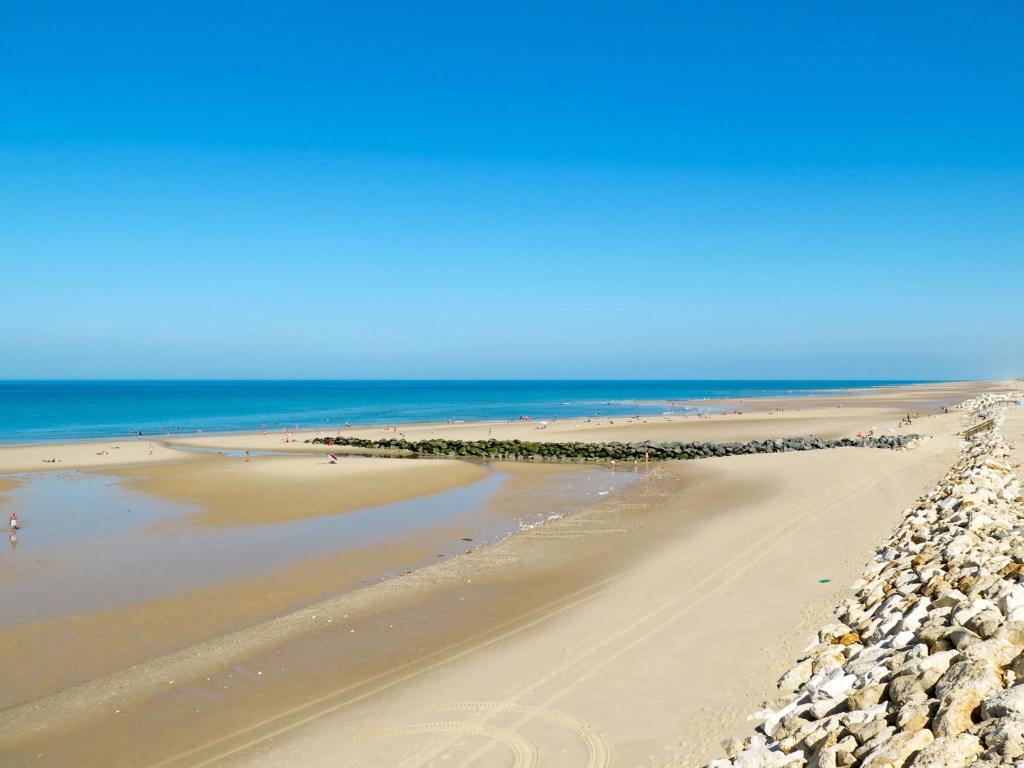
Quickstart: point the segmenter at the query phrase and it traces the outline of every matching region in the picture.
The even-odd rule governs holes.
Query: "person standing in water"
[[[21,527],[18,520],[17,513],[12,511],[9,516],[9,528],[12,533],[16,531]]]

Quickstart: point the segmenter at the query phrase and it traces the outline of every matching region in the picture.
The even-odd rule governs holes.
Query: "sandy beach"
[[[405,436],[524,437],[534,440],[730,440],[792,435],[847,436],[867,429],[894,430],[904,412],[922,413],[907,430],[930,436],[913,450],[842,449],[658,464],[606,488],[595,477],[608,469],[570,465],[482,465],[452,460],[345,457],[335,466],[307,445],[275,435],[204,435],[157,443],[115,442],[0,448],[0,503],[6,511],[46,458],[60,458],[60,467],[172,505],[146,524],[147,541],[207,546],[206,535],[244,543],[252,531],[274,532],[277,553],[203,581],[125,599],[79,611],[54,607],[54,615],[1,630],[5,705],[0,712],[0,751],[7,765],[269,765],[693,766],[713,755],[719,739],[744,730],[743,716],[771,694],[772,683],[841,596],[905,506],[940,477],[957,455],[962,414],[942,414],[942,406],[976,391],[1010,389],[1009,383],[910,386],[827,398],[731,403],[730,412],[708,416],[525,423],[404,425]],[[298,527],[354,520],[365,511],[472,492],[466,515],[352,547],[327,541],[331,530]],[[185,444],[209,449],[274,451],[254,458],[179,450]],[[479,546],[498,520],[520,531]],[[317,555],[285,557],[280,550],[303,551],[318,539],[326,549]],[[66,567],[45,557],[31,564],[42,575]],[[14,588],[16,573],[0,567],[0,588]],[[40,665],[40,648],[63,663]],[[369,428],[345,433],[378,437],[384,429]],[[468,530],[469,520],[492,520],[480,529]],[[100,566],[80,558],[85,573]],[[566,509],[548,520],[541,510]]]
[[[4,768],[1024,768],[1024,317],[1022,79],[1024,8],[1018,3],[881,6],[804,2],[607,4],[182,3],[6,3],[3,9],[2,266],[0,373],[0,747]]]
[[[189,455],[169,448],[157,441],[148,439],[126,438],[127,439],[0,446],[0,473],[29,472],[48,470],[100,468],[154,464],[187,459]]]
[[[188,519],[197,524],[223,526],[268,523],[347,512],[433,494],[481,479],[487,474],[483,467],[454,460],[416,461],[369,457],[350,458],[333,464],[324,458],[266,456],[250,463],[218,457],[211,460],[175,463],[154,472],[152,467],[125,469],[118,472],[130,488],[194,505],[198,511]]]
[[[666,415],[607,418],[566,419],[547,421],[461,422],[358,427],[339,430],[336,434],[353,437],[379,438],[403,436],[410,440],[442,437],[467,440],[496,439],[506,440],[607,442],[639,440],[720,441],[763,439],[782,436],[816,435],[826,439],[871,431],[913,431],[898,424],[905,413],[933,413],[978,391],[1011,387],[1006,383],[960,382],[883,388],[814,397],[684,401],[663,402]],[[321,429],[283,433],[206,435],[171,439],[168,444],[227,450],[329,451],[338,449],[304,444],[305,439],[334,435]],[[676,405],[717,409],[704,415],[669,413]]]

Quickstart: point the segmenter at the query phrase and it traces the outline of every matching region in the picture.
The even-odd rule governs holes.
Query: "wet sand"
[[[513,730],[536,749],[536,765],[578,766],[611,764],[591,760],[614,754],[616,765],[698,765],[715,751],[717,740],[746,727],[743,719],[772,689],[773,681],[860,570],[875,544],[895,523],[902,508],[937,480],[957,453],[957,441],[945,433],[913,452],[891,453],[850,449],[828,453],[738,457],[660,468],[661,476],[572,522],[610,533],[583,537],[594,558],[584,586],[562,583],[561,568],[578,575],[577,558],[553,566],[547,556],[546,582],[530,600],[546,608],[452,653],[390,677],[324,694],[314,705],[280,715],[167,765],[314,766],[511,766],[508,732]],[[534,541],[509,541],[516,551],[504,573],[520,580],[515,564],[532,570],[541,551],[553,555],[564,532],[554,526],[541,530]],[[476,735],[467,727],[501,729]],[[946,417],[951,432],[957,417]]]
[[[456,439],[518,439],[536,441],[612,441],[669,440],[731,441],[814,435],[824,438],[848,436],[874,429],[876,434],[891,429],[894,433],[916,431],[919,423],[899,428],[900,418],[908,412],[926,414],[941,413],[943,405],[955,403],[981,391],[1007,391],[1014,388],[1013,382],[971,382],[963,383],[919,385],[857,391],[840,395],[803,398],[782,398],[664,403],[667,410],[678,404],[723,409],[703,416],[671,414],[659,416],[600,418],[533,421],[408,424],[390,428],[372,427],[341,429],[336,434],[373,439],[403,436],[411,440],[441,437]],[[310,445],[302,441],[318,436],[333,435],[320,429],[295,432],[287,444],[282,434],[228,434],[175,438],[172,444],[236,450],[253,449],[289,451],[338,451],[334,448]]]
[[[799,404],[813,403],[823,407],[842,406],[877,407],[891,410],[914,411],[934,411],[960,402],[973,394],[989,391],[1008,391],[1019,389],[1018,382],[1008,381],[967,381],[963,382],[943,382],[886,387],[874,387],[819,394],[811,398],[796,398]],[[793,398],[777,397],[763,398],[711,399],[700,401],[703,405],[750,411],[772,411],[789,408],[794,402]]]
[[[426,423],[339,429],[338,434],[370,438],[405,436],[410,439],[445,437],[460,439],[497,439],[606,441],[617,440],[744,440],[815,434],[826,439],[873,429],[896,429],[900,416],[908,412],[939,413],[944,406],[984,391],[1008,391],[1018,387],[1013,381],[929,384],[861,390],[812,397],[685,401],[664,402],[667,411],[682,405],[718,410],[705,416],[671,414],[658,416],[575,419],[541,421]],[[319,453],[338,452],[337,448],[310,445],[304,441],[317,436],[336,434],[320,428],[290,432],[251,432],[176,436],[158,435],[107,440],[31,445],[0,446],[0,474],[54,469],[127,467],[197,459],[197,455],[175,449],[193,447],[208,450]],[[43,461],[50,458],[58,460],[52,464]]]
[[[370,457],[347,458],[333,465],[324,456],[255,456],[250,463],[233,457],[201,455],[201,459],[189,462],[120,470],[118,474],[133,489],[195,506],[197,510],[189,519],[196,525],[221,526],[258,524],[337,514],[428,495],[474,482],[486,476],[488,471],[480,465],[454,460],[400,460]]]
[[[583,748],[550,712],[565,710],[592,723],[622,764],[666,765],[699,754],[752,707],[751,690],[769,690],[806,629],[818,625],[906,503],[940,476],[955,454],[960,415],[920,418],[911,429],[936,436],[911,452],[859,449],[742,457],[657,465],[645,479],[573,515],[384,581],[358,588],[359,568],[380,569],[382,551],[346,558],[313,558],[233,583],[221,583],[154,601],[2,632],[14,697],[0,714],[0,755],[11,765],[280,765],[510,765],[500,728],[515,724],[547,758],[540,763],[575,766]],[[786,411],[622,423],[560,422],[539,431],[536,424],[408,426],[405,432],[546,439],[716,439],[740,439],[783,434],[812,434],[893,425],[909,400],[938,407],[951,390],[928,388],[822,406],[816,400],[786,401]],[[168,446],[174,462],[118,471],[131,484],[171,481],[157,492],[199,508],[188,525],[208,529],[294,524],[309,517],[301,508],[280,523],[272,502],[246,516],[244,490],[253,467],[303,465],[295,477],[260,472],[268,494],[312,481],[320,490],[308,489],[312,510],[334,477],[322,486],[320,456],[259,457],[251,464],[198,454],[184,455]],[[508,515],[536,505],[538,484],[576,466],[517,464],[506,494],[493,502],[493,512]],[[430,707],[455,705],[464,699],[494,701],[514,710],[447,711],[442,719],[474,724],[457,739],[428,724],[439,719]],[[281,436],[233,435],[189,439],[205,447],[309,450],[305,444],[278,445]],[[383,551],[412,556],[426,553],[395,539]],[[44,670],[38,658],[68,660],[63,672]],[[441,538],[461,541],[460,531],[442,530]],[[211,485],[190,486],[193,470]],[[231,467],[222,485],[215,481],[220,466]]]
[[[730,458],[657,466],[648,479],[575,515],[451,559],[136,668],[120,677],[0,715],[0,734],[19,734],[8,754],[24,760],[45,744],[45,765],[60,765],[74,754],[81,765],[203,765],[207,763],[273,765],[509,765],[506,752],[486,739],[427,735],[361,740],[376,730],[439,720],[432,707],[481,700],[573,714],[597,728],[624,764],[648,763],[650,749],[667,759],[693,753],[748,707],[751,679],[767,688],[801,639],[798,628],[818,623],[907,502],[940,476],[955,454],[959,414],[932,419],[937,437],[910,453],[859,449]],[[544,754],[567,749],[564,765],[574,766],[580,745],[565,744],[565,733],[519,709],[511,714]],[[444,719],[482,718],[489,723],[507,723],[509,712],[445,713]],[[64,717],[75,710],[88,713],[82,721]],[[147,680],[144,697],[130,689]]]
[[[192,506],[161,506],[159,500],[124,490],[113,476],[44,477],[46,485],[71,485],[65,492],[79,499],[78,514],[104,516],[69,537],[64,530],[50,531],[42,508],[35,514],[18,551],[0,561],[0,594],[10,603],[0,620],[0,639],[6,650],[0,661],[0,708],[29,702],[215,637],[267,621],[328,597],[365,586],[486,544],[546,516],[573,514],[613,488],[632,482],[634,474],[577,466],[535,467],[498,463],[490,466],[461,464],[484,478],[464,487],[448,487],[442,492],[317,518],[297,513],[287,522],[268,523],[259,509],[248,525],[237,519],[231,527],[196,525]],[[173,464],[174,477],[188,485],[188,470],[203,474],[209,463]],[[112,522],[106,509],[123,499],[132,506],[131,515],[118,514]],[[458,463],[392,460],[392,464],[446,465]],[[58,498],[47,488],[40,507]],[[51,660],[45,665],[36,664],[41,648]],[[147,477],[165,468],[146,467]],[[366,460],[353,458],[341,461],[360,465]],[[47,546],[46,537],[59,537]]]

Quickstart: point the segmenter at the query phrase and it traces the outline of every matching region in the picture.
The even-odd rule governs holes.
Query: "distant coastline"
[[[505,421],[525,417],[543,419],[655,415],[667,410],[677,413],[696,413],[711,406],[708,401],[818,396],[901,385],[943,383],[937,380],[793,380],[786,380],[358,380],[344,381],[226,380],[146,380],[0,381],[0,444],[25,444],[124,437],[139,434],[154,437],[292,429],[337,429],[349,425],[440,423],[451,421]]]

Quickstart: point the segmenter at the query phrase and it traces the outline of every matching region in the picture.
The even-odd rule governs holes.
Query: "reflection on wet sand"
[[[371,584],[469,550],[546,519],[570,514],[607,492],[632,482],[634,474],[574,466],[537,468],[481,467],[482,480],[428,496],[331,516],[299,517],[283,523],[210,527],[196,523],[196,507],[132,490],[119,478],[85,472],[37,473],[18,477],[19,484],[6,499],[31,525],[31,536],[0,572],[0,596],[8,607],[0,618],[0,637],[6,650],[0,665],[0,677],[9,682],[0,696],[0,706],[11,706],[285,613],[333,594]],[[52,663],[43,668],[31,662],[40,647],[48,648]]]

